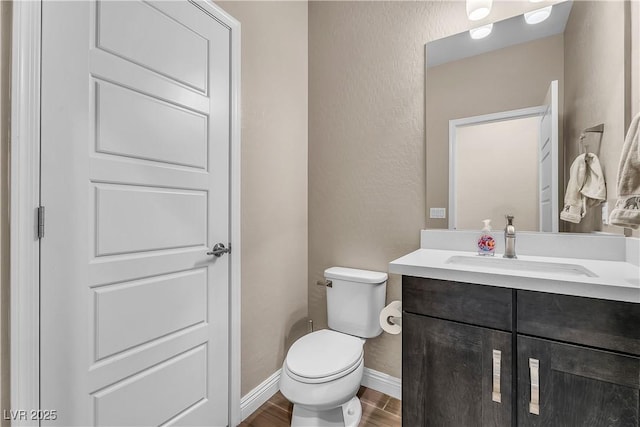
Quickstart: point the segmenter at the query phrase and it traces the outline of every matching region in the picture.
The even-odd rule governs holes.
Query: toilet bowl
[[[329,328],[310,333],[297,340],[290,348],[284,362],[280,379],[280,390],[287,399],[294,404],[291,425],[295,427],[357,427],[362,415],[362,407],[356,395],[362,381],[364,366],[364,339],[380,335],[379,314],[385,304],[387,273],[337,267],[325,270],[327,297],[327,313]]]
[[[329,330],[321,330],[307,335],[297,341],[290,349],[284,362],[280,382],[280,389],[283,395],[294,404],[294,408],[291,425],[308,427],[321,426],[357,426],[361,417],[361,408],[359,399],[355,396],[360,386],[364,367],[363,349],[364,339]]]

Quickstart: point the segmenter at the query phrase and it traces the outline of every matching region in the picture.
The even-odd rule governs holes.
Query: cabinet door
[[[640,397],[640,358],[611,352],[523,336],[517,337],[518,355],[518,426],[571,427],[606,427],[620,426],[628,427],[639,426]]]
[[[512,410],[512,355],[511,351],[512,341],[510,333],[417,315],[404,312],[403,317],[403,354],[402,373],[403,425],[412,427],[427,426],[440,427],[511,426]],[[499,352],[499,365],[494,368],[494,349]],[[494,386],[494,371],[498,387]]]

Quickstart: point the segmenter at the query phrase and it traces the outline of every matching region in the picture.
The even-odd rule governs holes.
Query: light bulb
[[[493,22],[489,24],[485,25],[475,28],[469,30],[471,38],[476,40],[484,38],[491,34],[493,26]]]
[[[484,18],[488,16],[491,10],[492,4],[492,0],[466,0],[466,9],[468,18],[473,21],[479,20]]]
[[[528,12],[525,13],[524,16],[526,22],[531,25],[540,23],[547,19],[550,15],[552,10],[552,6],[548,6],[543,8]]]

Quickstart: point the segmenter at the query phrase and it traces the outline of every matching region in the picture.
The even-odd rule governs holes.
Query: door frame
[[[546,110],[546,106],[535,106],[526,108],[506,111],[462,118],[449,120],[449,145],[448,149],[449,161],[449,178],[448,227],[451,231],[456,229],[456,209],[457,209],[455,196],[456,192],[456,181],[455,177],[456,167],[455,155],[457,144],[457,139],[456,132],[457,128],[472,125],[476,125],[538,116],[542,116]]]
[[[40,409],[39,359],[40,247],[36,232],[36,210],[40,203],[40,87],[41,55],[41,1],[13,2],[11,68],[10,207],[10,389],[11,409]],[[231,66],[230,111],[230,231],[233,253],[230,257],[229,322],[229,426],[241,423],[240,404],[240,321],[241,297],[240,168],[240,102],[241,24],[210,0],[187,0],[230,29],[230,62]],[[12,421],[13,426],[39,425],[35,420]]]

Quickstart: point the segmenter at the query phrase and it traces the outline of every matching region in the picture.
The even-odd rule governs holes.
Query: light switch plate
[[[430,218],[433,219],[439,219],[446,218],[446,208],[430,208]]]

